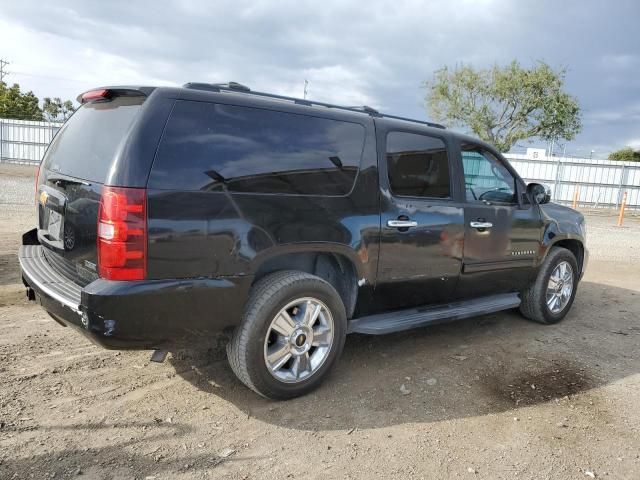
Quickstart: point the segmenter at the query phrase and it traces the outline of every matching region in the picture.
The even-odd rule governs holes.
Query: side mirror
[[[551,191],[549,186],[543,184],[537,183],[529,183],[526,190],[528,194],[532,201],[538,204],[545,204],[550,202],[551,198]]]

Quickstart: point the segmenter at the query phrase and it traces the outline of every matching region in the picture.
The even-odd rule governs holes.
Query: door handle
[[[388,227],[397,228],[406,228],[415,227],[419,225],[416,221],[406,220],[389,220],[387,221],[387,225]]]
[[[472,228],[484,229],[487,228],[490,228],[494,225],[490,222],[484,222],[473,221],[469,223]]]

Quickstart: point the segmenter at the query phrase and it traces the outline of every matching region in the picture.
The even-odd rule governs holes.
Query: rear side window
[[[73,114],[71,118],[65,123],[52,142],[43,160],[43,167],[51,171],[90,181],[104,183],[119,147],[130,128],[144,100],[144,96],[121,96],[106,102],[95,102],[86,104]]]
[[[149,183],[150,188],[167,189],[322,195],[345,195],[353,188],[363,150],[365,134],[364,127],[359,124],[262,109],[201,102],[177,101],[166,128],[153,167]]]
[[[390,132],[387,136],[387,146],[386,151],[389,180],[392,193],[398,196],[404,196],[446,198],[450,196],[450,182],[448,158],[445,144],[441,139],[420,134],[401,132]]]

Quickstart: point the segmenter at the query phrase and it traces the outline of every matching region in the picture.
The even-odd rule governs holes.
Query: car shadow
[[[635,320],[640,312],[639,294],[631,290],[589,282],[582,282],[572,310],[564,321],[556,325],[542,325],[524,320],[517,311],[508,311],[441,325],[383,336],[348,335],[342,357],[331,374],[319,389],[303,397],[283,402],[267,400],[250,391],[238,381],[228,366],[223,345],[201,351],[175,352],[169,360],[178,374],[197,388],[234,404],[248,416],[271,424],[304,430],[365,429],[410,422],[430,422],[496,413],[551,401],[587,391],[590,402],[599,401],[592,389],[639,372],[638,353],[634,346],[640,332]]]

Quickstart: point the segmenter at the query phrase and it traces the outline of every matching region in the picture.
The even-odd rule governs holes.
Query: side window
[[[488,202],[515,203],[515,179],[502,163],[491,153],[473,144],[461,144],[465,184],[466,200],[472,202]]]
[[[420,134],[401,132],[389,132],[387,136],[386,156],[390,187],[393,194],[399,196],[446,198],[450,197],[450,181],[448,157],[445,144],[441,139]]]
[[[322,195],[346,195],[352,188],[357,174],[364,145],[365,129],[360,124],[263,109],[192,101],[177,101],[160,144],[149,181],[150,188],[166,189]]]

